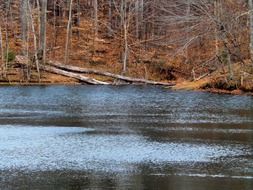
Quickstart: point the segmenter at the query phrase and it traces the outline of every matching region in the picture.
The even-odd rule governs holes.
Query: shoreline
[[[186,85],[184,89],[184,85],[179,88],[176,87],[178,86],[170,87],[163,86],[163,88],[168,89],[174,91],[190,91],[203,92],[215,94],[226,95],[230,95],[249,96],[253,96],[253,92],[245,92],[239,89],[231,91],[221,89],[211,88],[207,89],[195,88],[189,89]],[[24,83],[16,82],[0,82],[0,88],[3,87],[18,87],[41,86],[45,87],[48,86],[86,86],[84,85],[91,86],[95,86],[93,85],[83,83],[73,82],[67,81],[69,82],[28,82]],[[155,85],[141,84],[115,84],[117,85],[111,84],[105,85],[107,86],[116,86],[114,87],[121,86],[153,86]],[[104,86],[102,85],[94,85],[97,86]],[[161,85],[157,85],[155,86],[159,86]]]

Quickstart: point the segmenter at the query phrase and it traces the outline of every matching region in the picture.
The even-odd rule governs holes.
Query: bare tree
[[[93,5],[94,3],[93,7],[94,5],[94,35],[96,39],[98,36],[98,1],[96,0],[94,0]]]
[[[4,49],[3,44],[2,29],[0,25],[0,48],[1,58],[2,70],[3,74],[5,72],[4,69],[5,71],[4,62]]]
[[[46,40],[47,34],[47,25],[46,27],[47,23],[47,0],[41,0],[41,15],[40,22],[41,20],[40,26],[40,30],[41,34],[40,39],[40,49],[42,52],[42,61],[44,65],[46,61],[47,46],[46,48],[47,44]]]
[[[249,11],[250,19],[250,56],[252,62],[253,60],[253,5],[252,0],[248,0]]]
[[[30,20],[33,37],[34,47],[34,53],[35,51],[34,55],[36,67],[38,74],[38,78],[40,82],[40,69],[38,57],[37,39],[35,28],[34,24],[34,20],[32,14],[31,5],[30,7],[30,2],[28,2],[28,8]]]
[[[69,16],[67,28],[66,42],[65,49],[65,59],[64,57],[65,64],[68,63],[69,53],[69,44],[71,33],[72,17],[72,10],[73,0],[70,0],[69,5]]]
[[[22,43],[22,47],[23,45],[22,51],[23,55],[27,55],[28,38],[27,33],[28,35],[28,16],[27,12],[28,8],[28,1],[26,0],[21,0],[20,11],[21,23],[21,27]]]

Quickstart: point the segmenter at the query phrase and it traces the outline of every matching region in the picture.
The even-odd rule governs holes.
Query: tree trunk
[[[41,44],[41,41],[40,43],[41,37],[41,30],[40,32],[41,19],[40,15],[41,13],[40,9],[40,5],[39,1],[41,0],[36,0],[37,8],[38,19],[37,17],[38,21],[37,19],[38,23],[38,30],[37,28],[38,32],[38,36],[37,34],[38,38],[38,45],[40,48]]]
[[[186,14],[187,24],[186,23],[187,27],[187,30],[189,30],[190,26],[190,22],[189,24],[190,20],[190,16],[191,6],[191,1],[189,0],[187,0]],[[186,51],[186,63],[190,62],[189,61],[189,53],[188,49],[189,51],[189,47],[187,44]],[[189,32],[187,32],[187,42],[189,39]]]
[[[139,10],[140,8],[139,13],[139,26],[141,27],[139,27],[141,31],[141,33],[139,37],[142,38],[143,37],[143,33],[144,35],[146,31],[146,28],[143,21],[144,13],[144,0],[140,0]]]
[[[138,83],[143,83],[153,85],[157,85],[172,86],[176,84],[172,83],[169,83],[159,82],[142,79],[129,77],[121,75],[115,74],[109,72],[105,72],[91,69],[82,68],[74,66],[69,65],[65,65],[58,62],[48,61],[48,63],[51,67],[52,66],[62,69],[73,72],[89,74],[93,74],[100,75],[113,78],[118,79],[129,82]]]
[[[27,55],[28,35],[27,37],[28,29],[28,18],[27,14],[28,6],[27,8],[28,4],[28,1],[26,0],[21,0],[20,10],[21,26],[22,43],[22,53],[23,55]]]
[[[5,73],[4,58],[4,48],[3,44],[2,29],[0,25],[0,47],[1,59],[2,69],[3,75]]]
[[[128,34],[127,23],[125,20],[124,27],[124,49],[123,64],[123,73],[125,73],[127,68],[128,56]]]
[[[80,39],[80,30],[79,30],[81,22],[81,11],[80,4],[80,0],[78,0],[77,3],[77,19],[78,33],[78,39]]]
[[[41,39],[40,38],[41,46],[40,48],[42,52],[42,61],[44,65],[46,61],[46,32],[47,16],[47,0],[41,0],[41,17],[40,21],[41,21],[40,25]]]
[[[72,16],[72,8],[73,0],[70,0],[69,9],[69,16],[67,28],[66,44],[65,45],[65,56],[64,61],[66,65],[68,63],[69,55],[69,44],[71,33]]]
[[[98,4],[97,0],[93,0],[93,7],[94,13],[93,18],[94,16],[93,20],[94,19],[93,23],[94,27],[93,25],[94,32],[93,39],[93,55],[95,54],[96,50],[96,44],[98,36]]]
[[[6,9],[5,13],[6,11],[5,27],[5,42],[6,46],[5,44],[6,48],[5,46],[6,53],[5,68],[6,69],[8,68],[9,58],[9,31],[8,24],[9,18],[8,20],[9,14],[10,4],[10,0],[8,0],[4,3],[6,4]]]
[[[49,72],[62,75],[65,76],[73,78],[86,83],[96,85],[106,85],[110,83],[100,81],[95,79],[83,76],[83,75],[70,72],[55,68],[56,67],[46,66],[42,66],[41,69],[42,69]]]
[[[98,36],[98,1],[96,0],[94,0],[93,4],[94,2],[94,34],[95,40]]]
[[[121,0],[121,23],[123,39],[122,38],[123,53],[122,60],[123,64],[123,68],[122,72],[125,73],[127,68],[128,54],[128,21],[126,13],[127,14],[126,10],[127,12],[127,1],[125,0]]]
[[[223,5],[221,0],[217,0],[217,10],[218,28],[218,38],[219,36],[219,32],[222,34],[220,34],[224,45],[223,48],[223,52],[221,56],[222,56],[227,59],[225,61],[228,68],[229,76],[229,80],[232,80],[233,78],[233,67],[232,67],[230,51],[228,36],[225,26],[224,15]],[[218,46],[217,48],[219,48]],[[219,49],[218,50],[219,52]]]
[[[108,12],[109,22],[109,27],[108,25],[109,30],[108,33],[111,38],[112,34],[112,0],[108,0],[108,10],[109,8]]]
[[[220,29],[219,26],[220,28],[221,18],[221,4],[220,0],[214,0],[214,15],[216,20],[215,33],[215,46],[216,56],[219,56],[220,52],[219,47]]]
[[[139,0],[136,0],[135,7],[135,12],[136,26],[136,38],[139,39]]]
[[[249,12],[250,18],[250,58],[253,64],[253,4],[252,0],[248,0],[249,8],[250,14]]]
[[[56,47],[57,38],[56,31],[56,1],[54,1],[53,6],[53,26],[54,30],[53,28],[54,34],[54,38],[52,43],[54,44],[51,46]]]
[[[36,33],[35,29],[34,24],[32,13],[30,5],[30,2],[28,2],[28,9],[30,17],[30,21],[33,35],[34,41],[33,39],[34,43],[34,53],[35,51],[34,55],[36,67],[38,75],[38,78],[40,82],[40,71],[38,58],[38,54],[37,41]]]

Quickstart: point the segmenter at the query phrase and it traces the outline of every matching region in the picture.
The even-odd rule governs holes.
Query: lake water
[[[173,91],[157,87],[125,86],[118,87],[106,86],[52,86],[48,87],[0,87],[0,190],[33,189],[77,190],[86,189],[131,189],[208,190],[253,190],[253,97],[241,96],[220,95],[198,92]]]

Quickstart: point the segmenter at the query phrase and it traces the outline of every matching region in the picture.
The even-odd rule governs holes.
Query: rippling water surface
[[[218,95],[199,92],[176,92],[156,87],[119,87],[85,86],[79,87],[54,86],[50,87],[0,87],[0,189],[107,189],[175,189],[179,190],[218,189],[253,190],[253,98],[245,96]]]

